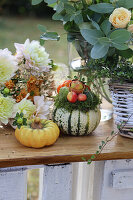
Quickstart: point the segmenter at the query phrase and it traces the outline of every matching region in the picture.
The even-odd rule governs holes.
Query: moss
[[[77,101],[74,103],[70,103],[65,96],[60,101],[60,96],[58,95],[56,96],[55,103],[55,107],[58,108],[64,108],[70,112],[74,110],[78,110],[77,109],[83,112],[86,112],[90,110],[95,110],[100,103],[101,103],[99,97],[96,95],[91,91],[87,91],[83,92],[87,95],[87,100],[82,102],[83,101]]]

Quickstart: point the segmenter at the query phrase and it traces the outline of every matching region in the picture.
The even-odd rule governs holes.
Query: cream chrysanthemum
[[[4,82],[9,81],[17,70],[18,69],[17,65],[17,61],[16,63],[15,58],[8,49],[3,49],[5,50],[0,49],[0,83],[6,83]]]
[[[0,94],[0,123],[4,123],[6,125],[8,123],[8,119],[12,117],[13,109],[13,105],[14,107],[15,101],[10,97],[4,97],[4,96]]]
[[[25,97],[23,100],[18,103],[17,102],[14,106],[13,113],[13,117],[15,117],[17,113],[23,113],[25,118],[29,119],[34,113],[36,111],[36,107],[35,106],[31,101],[26,99]]]
[[[40,72],[48,72],[50,68],[49,64],[50,62],[49,55],[46,51],[44,47],[42,47],[38,41],[31,41],[31,43],[29,39],[27,39],[24,44],[21,44],[15,43],[16,51],[16,58],[21,62],[24,57],[26,61],[25,64],[27,68],[31,68]]]

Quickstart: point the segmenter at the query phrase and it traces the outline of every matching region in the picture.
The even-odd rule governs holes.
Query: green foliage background
[[[4,15],[9,16],[13,15],[18,16],[18,15],[23,16],[34,16],[41,17],[48,16],[52,15],[53,11],[50,7],[47,7],[46,3],[42,3],[38,5],[34,6],[31,5],[31,0],[0,0],[0,15]]]

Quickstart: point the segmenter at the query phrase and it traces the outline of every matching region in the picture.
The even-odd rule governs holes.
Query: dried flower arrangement
[[[49,59],[49,55],[46,51],[44,47],[42,47],[38,41],[31,41],[27,39],[24,44],[15,44],[16,49],[16,53],[14,56],[8,49],[0,50],[0,122],[6,125],[10,122],[13,122],[13,126],[21,127],[21,125],[25,125],[27,120],[31,118],[39,117],[41,119],[47,119],[49,112],[49,108],[52,103],[52,97],[51,99],[52,94],[55,89],[53,76],[52,69],[55,65],[51,59]]]

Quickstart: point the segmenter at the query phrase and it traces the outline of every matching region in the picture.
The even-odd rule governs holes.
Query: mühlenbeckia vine
[[[82,157],[83,162],[84,161],[87,161],[87,164],[91,164],[93,160],[94,161],[98,155],[102,153],[103,150],[107,144],[107,143],[112,141],[119,133],[119,131],[123,129],[129,120],[132,116],[133,114],[132,115],[131,114],[126,122],[124,121],[120,123],[122,124],[118,125],[117,124],[117,129],[118,129],[115,133],[114,129],[110,134],[110,135],[105,138],[105,140],[101,141],[101,143],[98,148],[98,149],[95,154],[92,155],[90,159],[86,160],[86,158]],[[132,129],[131,131],[133,131]]]

